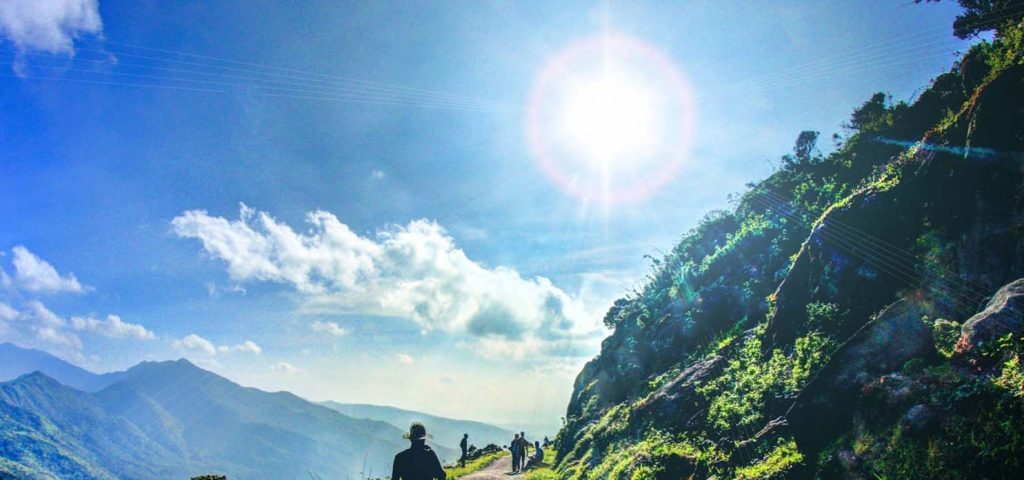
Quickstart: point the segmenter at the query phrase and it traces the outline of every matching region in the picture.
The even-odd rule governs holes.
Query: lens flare
[[[568,193],[586,200],[599,200],[609,203],[636,201],[655,193],[677,174],[687,157],[693,125],[694,107],[690,88],[682,73],[667,56],[654,47],[632,37],[606,34],[576,42],[551,58],[535,80],[526,112],[526,129],[531,150],[540,168],[557,185]]]

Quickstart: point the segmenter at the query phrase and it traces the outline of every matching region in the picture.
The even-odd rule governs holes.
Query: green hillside
[[[1024,384],[1020,363],[1024,348],[1021,308],[1024,269],[1024,62],[1019,16],[1003,20],[994,41],[977,44],[947,73],[939,76],[911,103],[891,103],[885,94],[874,95],[852,114],[828,155],[819,152],[817,132],[801,132],[792,153],[783,157],[777,171],[736,198],[732,210],[711,213],[668,254],[656,260],[643,286],[615,303],[604,319],[615,332],[603,342],[600,354],[579,373],[558,442],[557,469],[562,477],[575,479],[784,478],[1013,478],[1024,469]]]

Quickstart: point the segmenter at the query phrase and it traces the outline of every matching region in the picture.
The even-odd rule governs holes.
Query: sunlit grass
[[[540,468],[532,469],[528,470],[522,478],[525,480],[557,480],[560,478],[555,471],[548,467],[542,467]]]
[[[485,468],[494,461],[505,456],[510,455],[510,452],[504,450],[494,453],[485,455],[467,462],[464,468],[456,465],[444,468],[448,479],[453,480]]]

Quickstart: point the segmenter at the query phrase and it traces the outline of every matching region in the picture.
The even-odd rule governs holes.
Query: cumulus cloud
[[[172,342],[172,346],[180,351],[207,356],[213,356],[218,354],[239,353],[248,353],[259,354],[263,351],[257,344],[250,340],[247,340],[241,344],[217,346],[212,342],[196,334],[192,334]]]
[[[21,245],[12,248],[12,263],[15,270],[13,283],[28,291],[50,293],[64,292],[81,293],[87,290],[78,280],[73,273],[62,275],[50,264],[37,256]]]
[[[172,344],[174,347],[180,350],[193,353],[199,353],[211,356],[217,354],[217,349],[213,343],[195,334],[191,334],[181,339],[175,340]]]
[[[12,43],[20,53],[31,51],[70,55],[74,54],[74,40],[89,35],[99,35],[102,31],[102,23],[98,7],[98,0],[5,0],[0,3],[0,36]]]
[[[404,353],[400,353],[396,355],[397,360],[401,363],[406,364],[411,364],[414,362],[414,358],[411,356],[407,354]]]
[[[71,326],[76,330],[85,331],[112,338],[128,338],[140,340],[151,340],[155,338],[155,334],[147,329],[142,325],[125,322],[117,315],[109,315],[104,319],[99,319],[91,317],[71,317]]]
[[[300,233],[266,213],[241,205],[239,219],[231,220],[211,215],[203,210],[186,211],[172,220],[173,231],[180,237],[198,239],[209,254],[226,262],[229,275],[236,282],[266,281],[290,285],[305,296],[307,311],[327,313],[355,313],[406,318],[416,322],[426,330],[464,333],[477,338],[499,338],[511,341],[556,341],[573,338],[594,331],[593,315],[587,315],[581,303],[543,277],[525,278],[512,268],[486,266],[469,259],[440,224],[425,220],[415,220],[404,226],[392,226],[368,237],[358,235],[331,213],[318,210],[307,215],[309,231]]]
[[[334,322],[314,321],[310,325],[311,329],[318,332],[324,332],[336,336],[343,336],[349,334],[348,330]]]

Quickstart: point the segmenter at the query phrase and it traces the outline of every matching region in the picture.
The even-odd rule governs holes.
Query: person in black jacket
[[[446,474],[436,454],[425,442],[428,437],[424,424],[417,422],[413,422],[408,433],[402,436],[410,441],[411,445],[408,449],[396,454],[392,470],[392,480],[446,480]]]
[[[465,433],[460,443],[461,453],[460,462],[462,467],[465,467],[465,463],[467,458],[468,452],[468,433]]]

